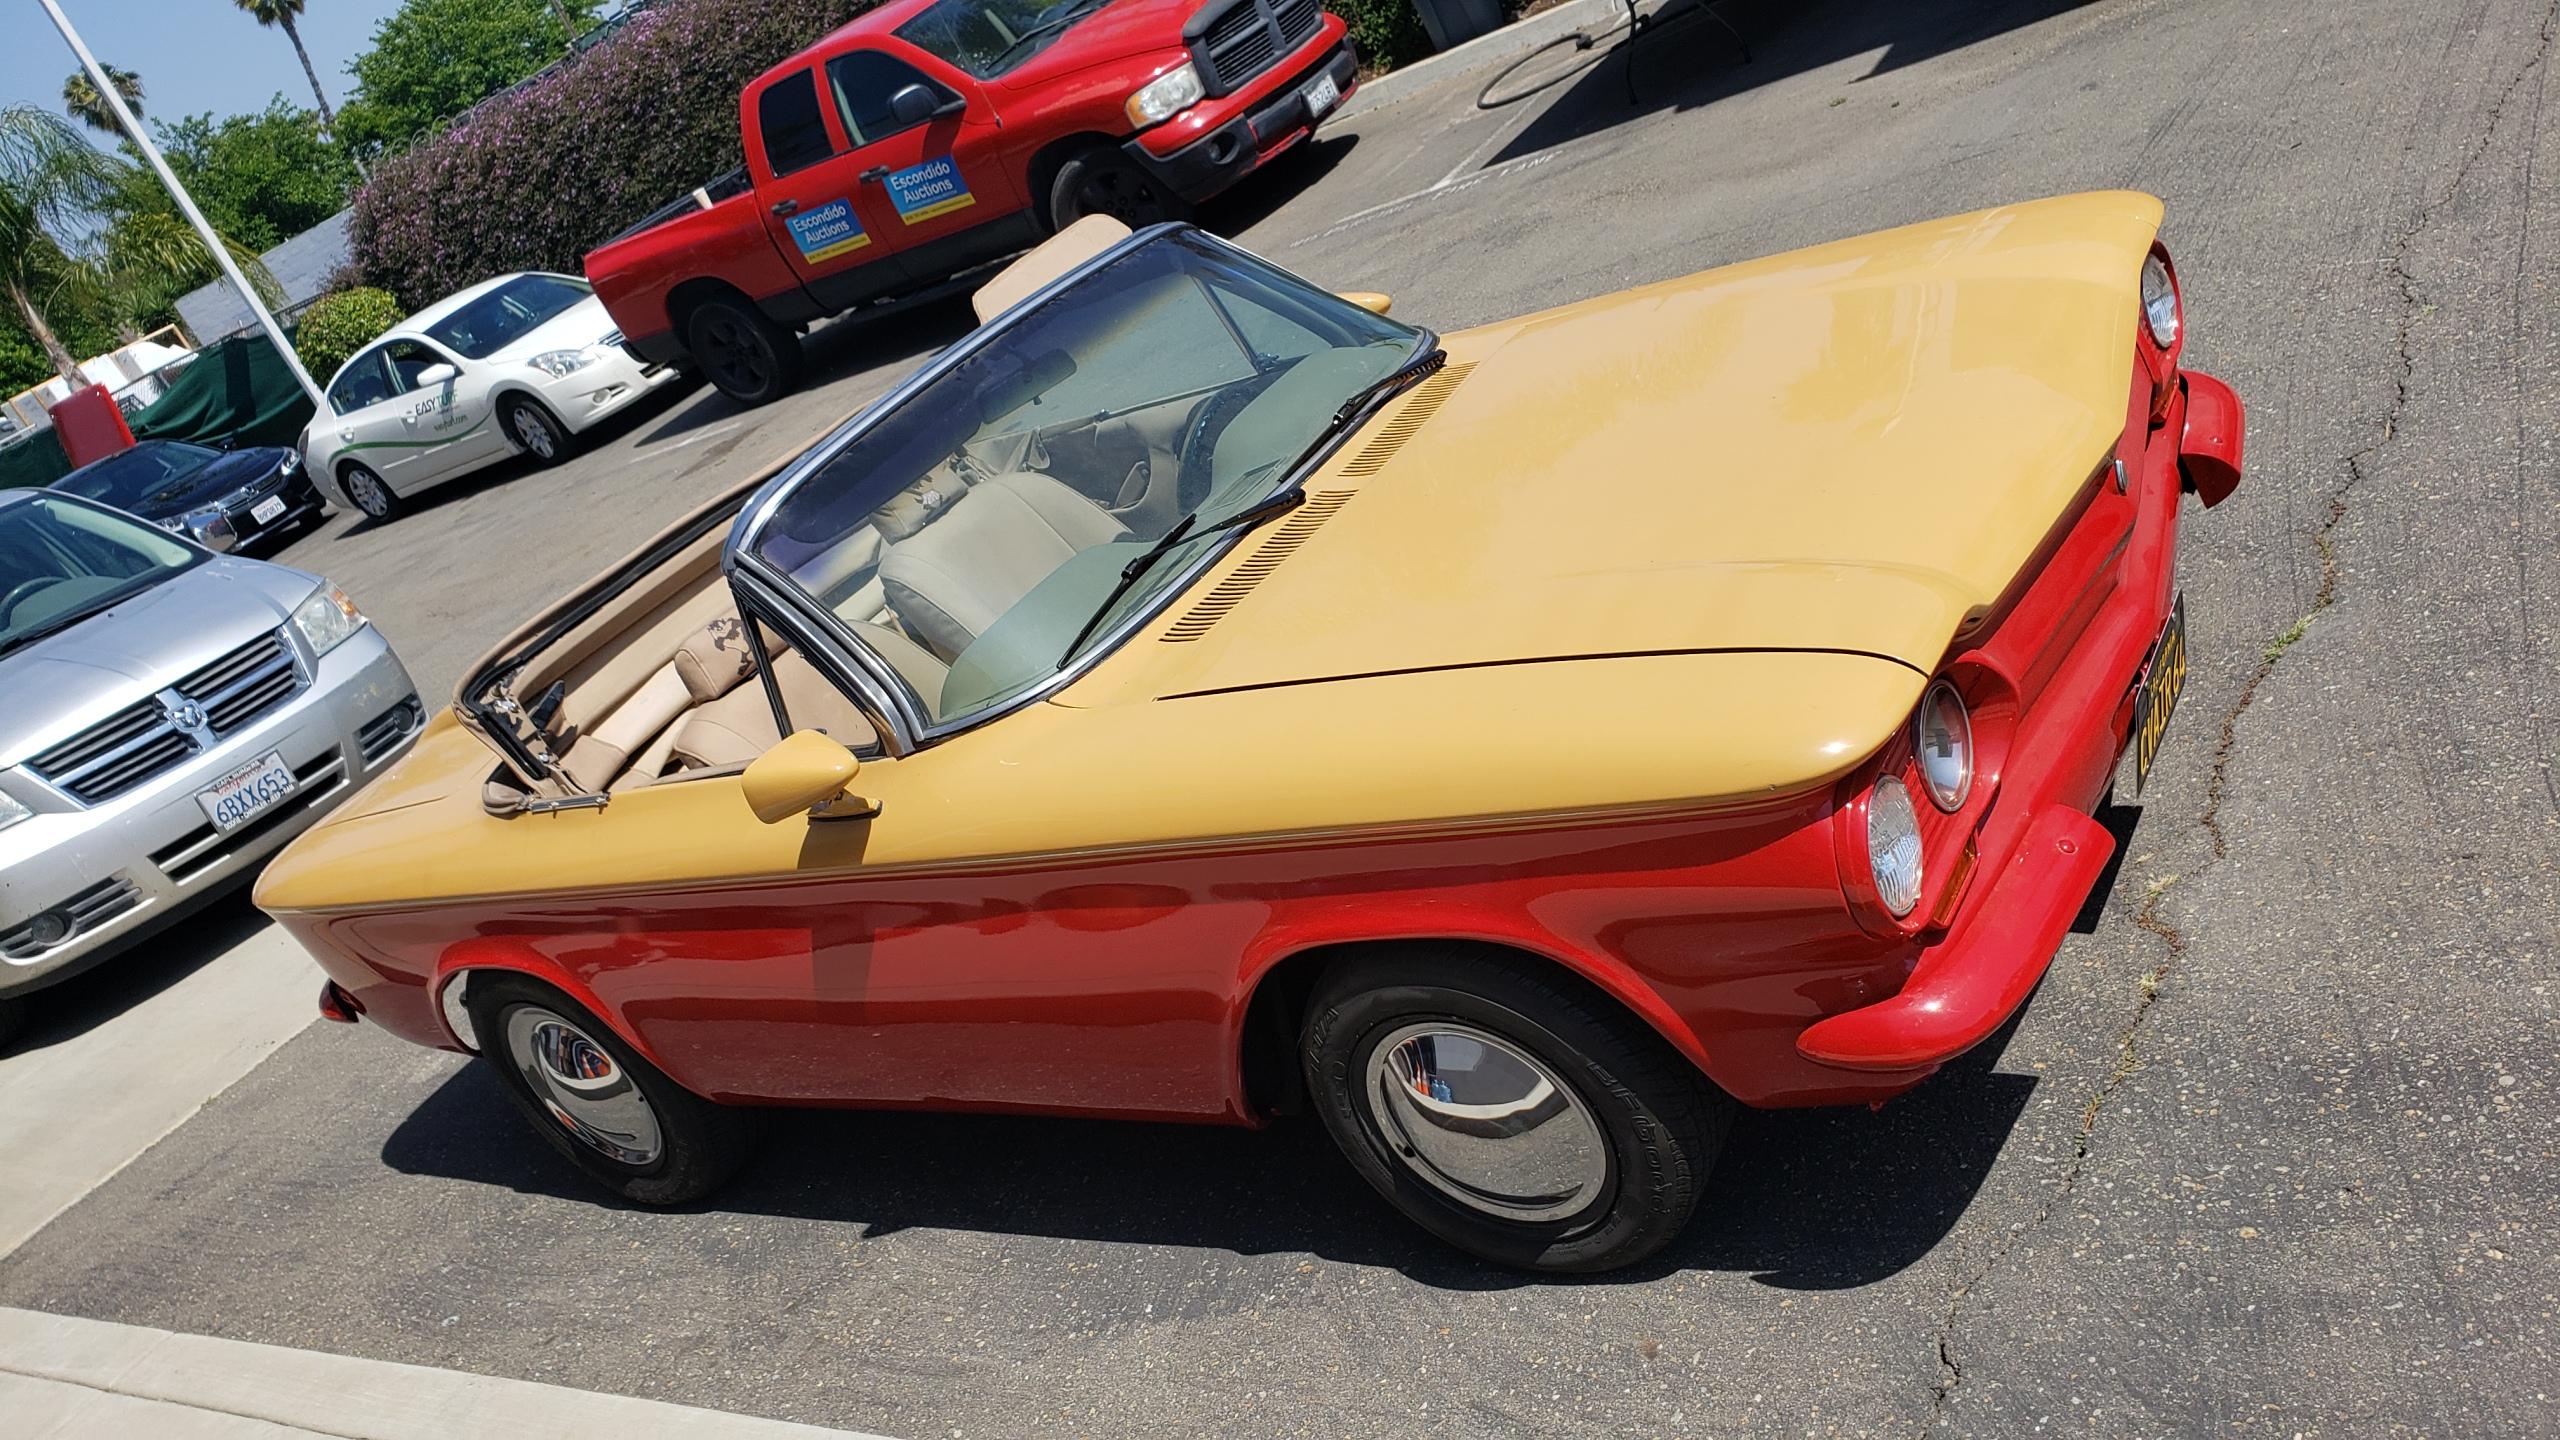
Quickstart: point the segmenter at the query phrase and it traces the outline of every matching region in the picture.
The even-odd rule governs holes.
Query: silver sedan
[[[99,961],[224,890],[409,746],[424,725],[424,707],[401,661],[344,594],[324,579],[278,565],[219,555],[118,511],[56,492],[0,491],[0,1044],[25,1023],[27,995]]]

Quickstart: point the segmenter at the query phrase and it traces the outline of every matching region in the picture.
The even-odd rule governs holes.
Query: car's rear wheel
[[[626,1200],[655,1205],[677,1205],[701,1198],[732,1177],[752,1151],[757,1118],[753,1112],[723,1107],[687,1091],[628,1046],[608,1027],[551,988],[517,976],[474,979],[466,1000],[484,1057],[495,1067],[509,1095],[540,1135],[581,1170]]]
[[[805,360],[798,337],[750,305],[731,298],[714,298],[697,304],[686,318],[686,342],[693,362],[713,385],[743,405],[756,406],[771,402],[797,387]]]
[[[375,520],[386,520],[396,515],[401,507],[399,498],[375,472],[361,463],[350,463],[342,470],[341,481],[350,501],[364,514]]]
[[[567,458],[571,448],[571,439],[565,426],[541,403],[521,395],[510,395],[502,401],[499,411],[500,424],[515,447],[539,466],[549,466]]]
[[[1657,1036],[1599,994],[1518,958],[1455,947],[1377,954],[1329,971],[1312,997],[1301,1043],[1305,1077],[1327,1129],[1358,1173],[1408,1217],[1455,1246],[1498,1264],[1545,1272],[1595,1272],[1635,1263],[1669,1245],[1689,1219],[1727,1128],[1732,1103]]]
[[[1096,145],[1069,158],[1053,178],[1050,195],[1050,213],[1053,229],[1063,229],[1088,215],[1105,214],[1135,229],[1166,221],[1188,219],[1192,208],[1116,149]]]

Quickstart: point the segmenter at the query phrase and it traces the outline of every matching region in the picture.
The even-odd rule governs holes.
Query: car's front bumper
[[[405,750],[422,728],[424,713],[410,675],[379,632],[368,626],[313,662],[311,680],[288,700],[203,752],[132,790],[92,807],[48,809],[0,832],[0,999],[20,995],[67,978],[221,892]],[[230,833],[216,833],[197,801],[197,793],[273,750],[299,781],[292,793]],[[71,933],[52,945],[32,944],[27,927],[49,913]]]
[[[1171,127],[1156,127],[1125,143],[1125,154],[1185,201],[1199,202],[1217,194],[1312,135],[1323,116],[1313,113],[1306,93],[1320,78],[1331,77],[1341,99],[1347,100],[1357,87],[1357,58],[1350,41],[1345,37],[1322,49],[1312,61],[1276,66],[1229,99],[1237,112],[1172,151],[1161,150]]]
[[[647,366],[618,344],[598,348],[596,360],[580,370],[538,386],[538,393],[573,433],[581,433],[677,379],[680,373],[670,366]]]

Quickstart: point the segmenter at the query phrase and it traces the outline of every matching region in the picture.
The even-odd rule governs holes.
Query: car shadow
[[[250,902],[251,876],[245,874],[197,907],[165,916],[126,941],[118,952],[69,978],[26,996],[30,1009],[28,1029],[4,1049],[10,1055],[27,1054],[70,1040],[108,1023],[234,950],[273,923]]]
[[[1392,1213],[1337,1156],[1319,1124],[1299,1118],[1265,1131],[1032,1117],[792,1109],[770,1113],[762,1154],[703,1211],[846,1223],[871,1239],[918,1227],[1065,1240],[1162,1245],[1253,1254],[1310,1253],[1332,1261],[1392,1268],[1429,1287],[1484,1291],[1554,1281],[1485,1265],[1444,1246]],[[2036,1078],[1996,1069],[2006,1030],[1902,1099],[1880,1108],[1747,1112],[1738,1115],[1699,1212],[1678,1243],[1646,1264],[1568,1283],[1635,1284],[1685,1270],[1744,1272],[1774,1289],[1831,1290],[1875,1284],[1928,1255],[1966,1210],[2024,1109]],[[432,1092],[386,1140],[381,1158],[395,1170],[620,1208],[519,1122],[488,1066],[469,1065]]]
[[[1195,219],[1202,228],[1223,236],[1238,236],[1259,224],[1315,187],[1336,169],[1361,142],[1356,133],[1327,134],[1305,142],[1199,207]]]
[[[1647,30],[1633,46],[1619,45],[1623,32],[1606,36],[1591,62],[1569,67],[1563,60],[1523,60],[1522,66],[1554,65],[1554,80],[1533,92],[1553,94],[1546,107],[1484,165],[1502,164],[1660,112],[1693,110],[1790,76],[1865,54],[1879,55],[1864,79],[1870,79],[2093,3],[2089,0],[1721,0],[1709,7],[1694,0],[1664,0],[1648,8]],[[1504,87],[1499,72],[1488,82],[1488,92]],[[1518,99],[1530,94],[1514,86],[1504,93]]]

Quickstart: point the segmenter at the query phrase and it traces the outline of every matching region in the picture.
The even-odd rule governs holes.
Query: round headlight
[[[1916,714],[1914,742],[1918,773],[1933,804],[1950,813],[1960,809],[1969,795],[1976,765],[1968,712],[1954,685],[1942,679],[1930,685]]]
[[[2171,348],[2178,338],[2180,325],[2179,300],[2164,260],[2156,252],[2146,260],[2141,273],[2141,304],[2146,325],[2153,340],[2163,350]]]
[[[1889,776],[1879,779],[1870,791],[1867,807],[1866,828],[1872,875],[1880,901],[1896,916],[1908,915],[1918,900],[1922,882],[1922,848],[1914,806],[1906,788],[1898,778]]]

